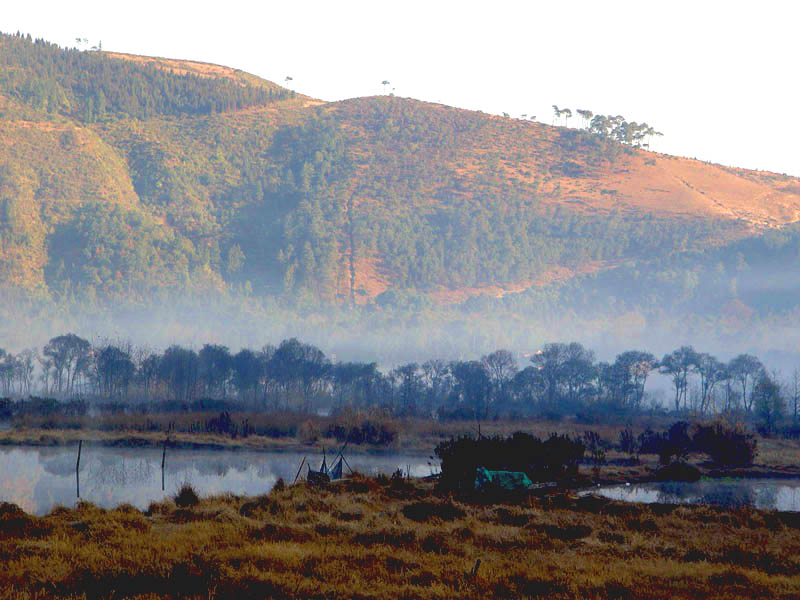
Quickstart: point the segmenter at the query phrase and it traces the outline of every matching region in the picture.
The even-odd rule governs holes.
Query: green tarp
[[[510,491],[528,489],[533,483],[524,472],[500,471],[491,471],[479,466],[476,472],[475,489],[497,488]]]

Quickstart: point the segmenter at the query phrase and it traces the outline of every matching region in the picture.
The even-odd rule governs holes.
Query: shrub
[[[627,428],[619,432],[619,450],[631,455],[636,453],[638,449],[637,440],[630,428]]]
[[[684,459],[692,448],[692,440],[688,432],[691,423],[684,421],[679,421],[672,424],[667,432],[666,440],[667,442],[666,448],[662,449],[661,456],[665,453],[669,456],[671,455],[678,459]]]
[[[10,419],[13,415],[13,401],[9,398],[0,398],[0,419]]]
[[[440,488],[447,490],[473,490],[477,467],[483,467],[493,470],[523,471],[532,481],[552,481],[576,475],[579,463],[583,457],[585,449],[584,444],[579,440],[553,434],[545,441],[529,434],[518,432],[507,438],[498,436],[475,439],[470,436],[463,436],[440,443],[434,451],[441,461]]]
[[[297,430],[297,437],[306,442],[312,443],[318,440],[321,434],[319,429],[315,423],[309,420],[307,420],[300,424]]]
[[[390,422],[377,420],[364,420],[360,424],[353,426],[349,426],[338,423],[331,424],[326,431],[326,435],[330,437],[334,437],[341,443],[348,441],[355,444],[369,444],[383,446],[389,445],[393,443],[396,437],[397,432]]]
[[[748,466],[752,464],[757,453],[757,441],[752,434],[748,433],[737,427],[731,427],[721,423],[716,423],[712,425],[698,425],[693,438],[693,445],[696,450],[708,454],[715,463],[722,466]]]
[[[662,440],[662,436],[649,428],[639,434],[637,439],[640,454],[658,454]]]
[[[688,455],[689,451],[693,449],[692,439],[688,433],[690,423],[683,421],[679,421],[671,425],[667,431],[660,434],[648,429],[639,436],[640,454],[658,454],[661,464],[668,464],[674,460],[684,460]]]
[[[691,482],[700,480],[701,475],[699,469],[682,461],[676,461],[659,469],[656,473],[656,479],[660,481],[686,481]]]
[[[235,436],[236,430],[237,428],[228,412],[224,411],[219,414],[219,415],[208,420],[205,424],[205,428],[206,432],[211,433],[230,435]]]
[[[598,466],[606,463],[605,453],[600,436],[596,431],[584,431],[584,446],[590,451],[592,464]]]
[[[192,486],[188,483],[184,483],[177,494],[174,499],[177,506],[181,508],[185,508],[197,505],[199,502],[199,498]]]

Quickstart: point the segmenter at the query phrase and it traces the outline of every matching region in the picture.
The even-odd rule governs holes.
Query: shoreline
[[[106,432],[97,430],[77,429],[10,428],[0,431],[0,448],[30,447],[35,448],[63,448],[77,446],[80,439],[86,447],[117,448],[162,448],[165,440],[163,432]],[[267,453],[308,453],[337,452],[344,445],[331,437],[305,442],[292,438],[273,438],[256,435],[233,438],[223,435],[192,433],[174,433],[169,436],[168,448],[172,450],[194,450]],[[558,483],[549,489],[587,490],[598,486],[609,486],[627,483],[634,484],[664,481],[658,477],[659,464],[655,458],[648,455],[641,457],[637,464],[622,458],[610,459],[606,464],[596,467],[587,461],[581,464],[578,479]],[[696,461],[688,461],[698,469],[702,479],[800,479],[800,465],[756,463],[748,467],[720,467],[707,461]],[[417,457],[427,457],[433,455],[433,447],[419,438],[398,441],[388,446],[347,444],[346,454],[379,456],[402,455]]]
[[[162,448],[167,437],[169,449],[290,453],[337,451],[345,444],[333,438],[323,438],[307,442],[299,441],[295,438],[277,438],[255,435],[233,438],[221,435],[188,433],[172,433],[168,437],[162,432],[110,432],[82,429],[15,429],[0,430],[0,447],[67,447],[76,446],[80,440],[87,446],[114,448]],[[405,446],[401,442],[386,446],[347,444],[347,454],[376,455],[402,454],[416,456],[429,456],[433,451],[422,448],[419,444]]]

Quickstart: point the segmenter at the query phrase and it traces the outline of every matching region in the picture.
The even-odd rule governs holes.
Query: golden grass
[[[243,598],[505,598],[528,597],[567,598],[794,598],[800,596],[800,515],[743,509],[727,510],[705,507],[626,504],[561,494],[495,505],[436,495],[427,482],[398,483],[358,477],[320,490],[301,484],[250,499],[228,495],[205,498],[192,508],[180,509],[171,501],[154,504],[143,514],[129,505],[106,511],[85,503],[74,509],[57,508],[44,518],[31,517],[9,505],[0,505],[0,598],[68,597],[207,598],[235,596]],[[482,561],[476,575],[470,574],[477,559]]]

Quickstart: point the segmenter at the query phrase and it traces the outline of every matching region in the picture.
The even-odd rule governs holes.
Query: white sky
[[[800,138],[800,119],[794,114],[799,102],[800,1],[612,1],[529,2],[487,1],[334,1],[276,2],[141,0],[137,2],[2,0],[0,31],[20,31],[73,47],[76,36],[88,38],[91,46],[100,41],[106,50],[207,61],[239,68],[279,83],[289,74],[297,91],[326,101],[382,93],[381,81],[388,79],[397,94],[486,112],[537,115],[537,121],[552,122],[552,104],[645,121],[666,134],[653,149],[731,165],[800,175],[797,142]]]

